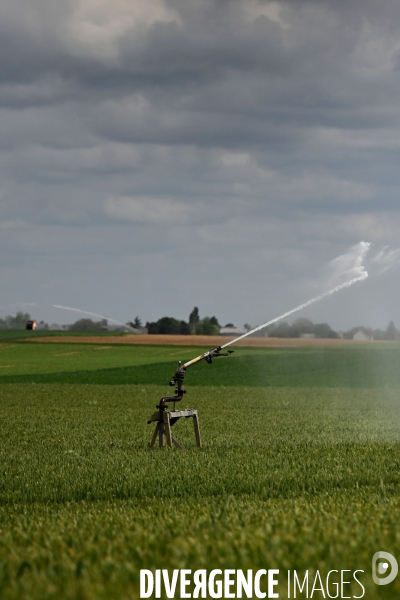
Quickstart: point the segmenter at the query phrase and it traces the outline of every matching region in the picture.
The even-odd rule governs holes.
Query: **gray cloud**
[[[52,294],[51,301],[78,306],[125,320],[139,313],[147,320],[169,313],[184,317],[194,304],[227,320],[260,322],[301,300],[315,288],[311,273],[361,239],[395,245],[398,239],[399,71],[400,44],[398,40],[399,3],[368,0],[363,2],[238,0],[222,1],[152,0],[148,2],[68,0],[6,1],[0,6],[0,113],[3,131],[0,140],[0,274],[8,283],[0,295],[1,306],[32,294],[38,303]],[[348,315],[328,302],[326,320],[343,327],[354,324],[359,311],[350,309]],[[382,320],[400,317],[395,301],[382,303]],[[396,277],[385,278],[389,299],[399,291]],[[372,300],[366,301],[365,316],[379,320]],[[213,292],[217,288],[231,298],[229,307]]]

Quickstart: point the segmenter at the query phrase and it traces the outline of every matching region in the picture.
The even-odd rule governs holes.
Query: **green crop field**
[[[189,369],[186,382],[188,392],[181,405],[198,408],[204,448],[196,448],[191,419],[176,423],[173,433],[186,450],[147,450],[154,426],[146,423],[160,397],[171,392],[168,384],[179,360],[190,360],[205,348],[166,346],[140,346],[96,344],[27,342],[10,335],[0,340],[0,598],[7,600],[91,599],[124,600],[139,598],[139,569],[272,569],[320,572],[324,579],[329,570],[365,570],[358,576],[369,600],[400,597],[400,577],[389,585],[376,587],[371,578],[372,554],[383,549],[400,558],[400,346],[393,343],[321,348],[236,348],[232,357],[216,359],[212,365],[201,363]],[[361,587],[353,582],[344,587],[347,597],[361,596]],[[287,598],[286,578],[282,576],[278,590],[281,598]],[[322,591],[315,591],[312,598],[324,598]]]

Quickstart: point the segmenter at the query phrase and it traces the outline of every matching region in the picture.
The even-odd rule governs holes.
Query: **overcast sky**
[[[362,240],[381,246],[399,247],[400,117],[400,3],[396,0],[321,0],[315,1],[217,0],[3,0],[0,5],[0,249],[0,316],[16,313],[19,301],[41,305],[28,309],[34,318],[71,323],[80,315],[50,308],[53,303],[84,309],[123,321],[139,316],[144,322],[167,315],[185,319],[196,304],[202,316],[215,314],[221,323],[259,325],[322,292],[324,265]],[[384,328],[392,318],[400,329],[399,271],[393,271],[356,285],[301,313],[316,322],[325,321],[342,330],[360,324]]]

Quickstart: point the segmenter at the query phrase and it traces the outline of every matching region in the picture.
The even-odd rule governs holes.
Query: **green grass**
[[[208,385],[250,386],[259,387],[318,387],[385,388],[400,389],[400,348],[398,344],[379,344],[375,346],[351,346],[347,348],[297,348],[293,349],[249,348],[240,348],[230,357],[217,358],[211,367],[204,361],[188,370],[187,381],[189,386]],[[65,343],[59,344],[11,344],[0,344],[0,381],[12,383],[60,383],[124,385],[129,384],[168,383],[175,370],[178,359],[184,362],[205,351],[202,347],[108,345]]]
[[[174,426],[175,435],[187,450],[147,450],[153,427],[145,423],[159,398],[170,390],[167,385],[178,359],[189,360],[202,350],[190,348],[8,342],[0,345],[0,597],[7,599],[138,599],[140,568],[239,569],[318,569],[326,574],[330,569],[365,569],[361,579],[369,599],[399,597],[400,581],[378,588],[370,576],[372,555],[379,550],[390,551],[400,560],[400,406],[399,351],[397,345],[320,349],[237,349],[232,357],[216,359],[212,366],[202,363],[188,370],[187,395],[182,404],[198,408],[204,448],[196,449],[191,421],[181,421]],[[282,587],[280,597],[288,597]]]
[[[66,337],[64,338],[73,337],[107,337],[124,336],[125,334],[121,332],[93,331],[88,332],[84,331],[37,330],[24,330],[26,329],[14,330],[0,329],[0,342],[11,340],[23,340],[21,339],[29,340],[37,338]]]

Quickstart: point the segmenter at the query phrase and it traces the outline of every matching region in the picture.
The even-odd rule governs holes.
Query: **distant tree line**
[[[200,318],[198,307],[195,307],[189,316],[188,322],[170,317],[165,316],[154,322],[146,322],[146,329],[149,334],[190,335],[218,335],[221,327],[216,316]],[[307,318],[298,318],[291,325],[284,321],[267,327],[266,332],[269,337],[288,338],[300,338],[308,335],[320,339],[333,339],[341,337],[326,323],[319,323],[315,324]],[[353,339],[354,335],[361,330],[368,338],[376,340],[400,341],[400,333],[391,320],[386,330],[374,329],[362,326],[352,328],[342,334],[345,339]],[[81,318],[67,328],[71,331],[99,331],[107,328],[107,320],[95,322],[88,318]],[[0,329],[20,329],[25,327],[25,322],[30,319],[29,314],[17,313],[16,317],[7,317],[3,320],[0,319]],[[126,324],[139,330],[143,329],[141,320],[137,317],[132,321]],[[249,331],[252,327],[247,323],[244,327]],[[225,327],[234,327],[233,323],[227,323]],[[263,329],[257,335],[264,335]]]
[[[327,323],[313,324],[308,318],[298,318],[290,326],[286,321],[268,326],[266,329],[269,337],[288,338],[297,338],[308,335],[317,338],[332,338],[339,338],[339,336]]]
[[[137,315],[134,320],[135,321],[130,321],[126,323],[129,327],[140,330],[143,329],[142,322],[141,320]]]
[[[355,327],[345,332],[343,337],[346,339],[352,339],[355,334],[361,330],[365,335],[371,339],[375,340],[388,341],[400,341],[400,332],[397,330],[393,321],[390,321],[389,325],[387,326],[386,330],[374,329],[374,330],[370,328],[361,326],[359,327]]]
[[[6,329],[17,330],[26,328],[26,322],[32,319],[29,313],[24,313],[20,311],[14,316],[7,316],[3,319],[0,318],[0,329],[2,330]],[[104,329],[107,325],[107,321],[104,319],[98,322],[95,322],[91,319],[83,318],[68,326],[68,330],[75,331],[98,331]],[[40,320],[39,328],[44,330],[49,328],[48,324]]]
[[[332,330],[327,323],[313,324],[310,320],[303,318],[297,318],[291,326],[286,322],[281,322],[278,324],[274,324],[266,328],[269,337],[295,338],[307,335],[317,338],[332,339],[340,337],[338,333]],[[376,340],[400,341],[400,333],[396,328],[392,320],[386,330],[374,329],[362,326],[354,327],[342,334],[344,339],[352,339],[360,330],[370,339]]]
[[[107,320],[103,319],[100,321],[96,322],[89,318],[83,318],[78,320],[74,323],[68,326],[68,331],[100,331],[106,329],[107,325]]]
[[[218,335],[221,328],[216,316],[200,318],[198,307],[194,307],[187,321],[165,316],[154,322],[147,322],[144,330],[139,316],[126,324],[140,331],[146,331],[150,334],[207,335]],[[269,326],[253,335],[265,335],[265,331],[269,337],[288,338],[296,338],[307,336],[323,339],[333,339],[341,337],[326,323],[315,324],[307,318],[298,318],[291,325],[284,321]],[[400,341],[400,331],[396,330],[395,323],[391,320],[385,331],[362,326],[355,327],[341,334],[346,339],[353,339],[354,335],[361,330],[369,339],[386,341]],[[89,318],[83,318],[68,326],[68,331],[100,331],[107,329],[107,320],[103,319],[96,322]],[[4,319],[0,318],[0,330],[9,329],[25,329],[27,320],[31,320],[30,314],[20,311],[14,316],[7,315]],[[48,325],[42,321],[38,324],[40,329],[48,329]],[[248,323],[244,327],[248,331],[252,328]],[[227,323],[225,327],[234,327],[233,323]]]
[[[147,322],[146,327],[149,334],[166,334],[195,335],[219,335],[220,327],[216,316],[200,318],[198,307],[194,307],[189,316],[188,322],[170,317],[163,317],[155,322]]]
[[[3,319],[0,319],[0,329],[4,330],[5,329],[17,330],[20,329],[25,329],[26,321],[31,319],[30,314],[18,311],[15,316],[7,316]]]

